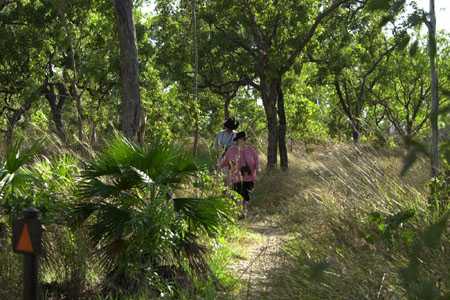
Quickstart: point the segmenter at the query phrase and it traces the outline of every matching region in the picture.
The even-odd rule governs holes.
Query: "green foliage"
[[[406,288],[408,299],[444,299],[448,297],[449,293],[448,288],[449,288],[447,280],[441,281],[440,274],[439,275],[432,271],[435,268],[433,260],[430,255],[439,255],[441,251],[440,249],[444,233],[447,231],[447,227],[449,215],[450,214],[446,213],[436,221],[427,226],[417,237],[413,244],[409,249],[409,265],[401,270],[401,275],[402,283]]]
[[[391,6],[393,1],[391,0],[370,0],[372,1],[368,1],[367,5],[368,9],[373,10],[388,10]]]
[[[175,298],[216,297],[217,281],[213,274],[234,286],[232,277],[222,264],[228,264],[234,251],[220,248],[211,266],[208,254],[217,237],[224,244],[223,228],[232,221],[236,206],[223,193],[222,179],[208,171],[213,161],[207,147],[223,122],[224,99],[230,100],[229,113],[236,117],[259,150],[265,149],[268,101],[277,110],[277,87],[281,87],[284,94],[288,138],[306,143],[346,140],[355,132],[363,135],[362,141],[381,140],[383,146],[404,144],[409,148],[401,172],[405,177],[428,152],[430,82],[428,53],[420,29],[429,15],[403,0],[329,1],[198,0],[199,98],[193,103],[192,8],[190,1],[157,0],[154,15],[144,14],[140,6],[147,1],[133,1],[139,59],[139,84],[147,131],[142,146],[115,136],[120,114],[119,66],[120,59],[115,16],[111,1],[98,0],[18,1],[0,1],[0,130],[2,137],[0,176],[0,266],[0,281],[9,283],[0,293],[0,298],[14,298],[19,280],[19,261],[4,249],[12,247],[3,237],[11,233],[11,220],[19,216],[25,207],[32,205],[40,209],[46,230],[44,244],[46,251],[43,261],[43,289],[52,298],[89,298],[93,289],[101,290],[98,297],[112,297],[113,292],[142,294],[142,298],[152,297],[161,292]],[[392,184],[379,178],[383,173],[373,165],[362,173],[357,152],[332,170],[307,170],[320,173],[311,187],[331,173],[335,176],[328,194],[318,196],[316,189],[307,197],[323,199],[326,221],[287,246],[286,253],[295,263],[286,281],[302,290],[301,296],[322,299],[343,297],[332,293],[331,288],[349,293],[347,298],[381,298],[390,291],[397,297],[438,299],[448,297],[447,264],[436,256],[447,256],[447,215],[450,153],[449,132],[450,51],[448,34],[439,33],[431,55],[437,54],[439,76],[441,146],[441,174],[429,184],[430,195],[420,196],[391,176]],[[189,155],[194,119],[198,119],[201,141],[200,155],[195,159]],[[299,182],[285,176],[282,183],[283,190],[298,189]],[[34,138],[48,135],[53,143],[44,149],[42,142],[33,143]],[[281,199],[290,199],[294,196],[277,194],[267,201],[273,206]],[[327,240],[307,240],[328,227]],[[312,204],[309,199],[292,209],[292,214]],[[389,269],[388,287],[384,286],[384,267]],[[296,220],[299,225],[309,219],[307,214]],[[348,164],[354,167],[346,174],[340,173]],[[354,283],[359,289],[346,291]]]
[[[298,77],[292,74],[291,77],[285,81],[289,84],[286,90],[286,112],[288,123],[288,136],[294,141],[302,141],[305,143],[319,143],[326,140],[328,133],[328,131],[324,124],[326,119],[323,115],[325,109],[321,104],[322,101],[327,102],[327,91],[324,89],[314,89],[306,84],[309,78],[309,72],[305,72],[302,76]],[[309,71],[312,66],[305,66],[305,69]]]
[[[131,291],[139,286],[151,289],[157,288],[152,274],[157,274],[163,281],[166,267],[173,272],[178,272],[188,266],[189,270],[200,276],[206,275],[209,271],[205,255],[206,249],[197,240],[203,233],[214,237],[228,223],[232,221],[232,203],[224,197],[209,194],[198,197],[171,197],[172,192],[179,193],[182,184],[187,184],[199,169],[195,161],[179,148],[159,142],[155,142],[145,147],[138,146],[121,137],[117,137],[97,156],[88,162],[82,173],[79,195],[83,200],[73,209],[73,217],[76,224],[86,224],[90,238],[97,251],[96,255],[114,283],[111,288]]]
[[[0,204],[2,208],[8,214],[12,213],[16,215],[21,212],[22,209],[32,204],[31,194],[27,193],[27,187],[33,185],[37,182],[35,174],[28,167],[36,158],[41,148],[40,143],[36,143],[27,148],[22,148],[22,142],[16,142],[15,144],[8,148],[2,165],[0,171]]]
[[[152,295],[157,291],[173,295],[180,286],[194,290],[192,280],[202,282],[210,272],[207,257],[207,248],[202,241],[207,237],[214,239],[219,236],[227,225],[233,222],[235,202],[222,196],[223,187],[206,170],[201,162],[197,162],[181,148],[157,141],[145,147],[140,147],[119,136],[106,145],[104,152],[94,153],[91,159],[83,163],[69,152],[47,157],[38,155],[42,148],[37,144],[27,148],[21,147],[19,143],[8,149],[2,169],[1,228],[13,218],[20,215],[23,208],[34,204],[41,212],[46,229],[44,236],[43,279],[43,289],[49,297],[79,297],[83,290],[99,285],[104,287],[105,294],[146,292]],[[12,289],[16,270],[11,256],[0,253],[1,261],[10,261],[11,269],[1,277],[11,283],[5,291]],[[0,252],[5,247],[1,239]],[[6,234],[11,230],[7,224]],[[172,197],[173,193],[180,197]]]
[[[411,44],[409,51],[409,55],[412,57],[413,57],[417,54],[419,47],[419,42],[420,41],[416,40]]]
[[[368,220],[370,225],[374,226],[375,235],[368,234],[366,239],[371,242],[373,242],[381,238],[386,243],[391,245],[399,240],[401,240],[407,243],[411,243],[414,236],[414,230],[411,228],[404,228],[409,221],[415,217],[416,211],[412,209],[407,209],[407,210],[399,212],[393,215],[384,216],[381,212],[374,212],[369,214]]]

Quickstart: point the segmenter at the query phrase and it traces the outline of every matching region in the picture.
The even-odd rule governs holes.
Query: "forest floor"
[[[234,276],[239,282],[240,287],[238,299],[270,299],[269,282],[269,274],[279,266],[283,257],[280,253],[285,242],[291,238],[290,234],[283,224],[283,210],[287,209],[278,203],[293,194],[299,194],[308,186],[307,182],[313,179],[310,173],[306,174],[303,172],[315,166],[316,161],[310,157],[306,158],[291,155],[292,166],[289,173],[277,172],[271,175],[263,174],[262,179],[257,186],[252,199],[249,216],[239,223],[246,235],[245,239],[239,241],[239,254],[235,255],[235,259],[229,267]],[[295,177],[296,183],[291,182]],[[289,174],[293,175],[288,178]]]
[[[234,263],[229,267],[232,272],[239,281],[241,286],[239,294],[239,299],[258,299],[261,293],[267,293],[267,275],[270,269],[275,266],[280,258],[279,251],[284,242],[288,236],[273,220],[266,219],[262,219],[256,216],[242,222],[241,224],[252,237],[246,245],[245,256],[238,256]]]

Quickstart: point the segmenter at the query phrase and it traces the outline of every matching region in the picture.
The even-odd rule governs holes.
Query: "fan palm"
[[[89,229],[90,237],[95,247],[97,256],[105,268],[114,276],[120,276],[114,282],[123,281],[124,274],[129,278],[136,274],[139,279],[146,279],[145,274],[152,275],[167,267],[182,268],[185,264],[198,274],[204,273],[207,269],[205,258],[205,249],[197,242],[200,234],[215,235],[226,222],[230,220],[232,206],[228,200],[213,196],[198,198],[171,198],[172,191],[178,189],[199,171],[198,164],[181,148],[159,142],[155,142],[146,147],[140,147],[121,137],[116,137],[100,154],[87,163],[82,173],[79,189],[80,203],[74,208],[73,221],[77,224],[86,224]],[[147,283],[153,284],[150,278]]]
[[[41,142],[33,143],[30,147],[26,148],[22,147],[21,141],[17,141],[7,149],[4,159],[0,167],[0,208],[5,215],[17,215],[25,207],[31,204],[33,200],[30,194],[27,193],[27,186],[36,182],[35,178],[29,168],[29,166],[36,158],[41,148]]]

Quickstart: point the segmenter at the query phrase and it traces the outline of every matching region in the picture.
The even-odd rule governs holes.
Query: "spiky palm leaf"
[[[22,142],[19,140],[8,148],[3,162],[0,168],[0,205],[7,209],[9,212],[9,207],[15,199],[23,198],[24,200],[30,197],[24,190],[25,185],[36,183],[36,179],[33,174],[27,166],[33,162],[42,148],[42,142],[40,141],[33,143],[30,147],[26,148],[22,147]]]
[[[113,142],[109,144],[105,151],[93,160],[88,163],[82,175],[82,181],[80,187],[80,196],[85,198],[96,197],[106,198],[116,196],[125,191],[129,191],[134,188],[141,188],[150,184],[163,185],[173,185],[181,182],[187,176],[191,175],[197,171],[197,167],[192,158],[179,149],[172,146],[159,143],[154,143],[149,146],[144,148],[133,144],[123,137],[116,137]]]
[[[193,228],[200,228],[206,233],[211,236],[217,234],[224,224],[232,221],[233,210],[233,206],[229,201],[229,199],[222,197],[212,197],[208,198],[174,198],[174,206],[175,210],[183,215],[183,216]]]
[[[146,147],[140,147],[118,136],[105,150],[87,164],[82,174],[79,189],[80,202],[74,209],[72,214],[74,223],[79,224],[84,223],[88,225],[91,240],[95,246],[97,256],[105,268],[111,271],[123,272],[132,266],[144,269],[158,270],[162,266],[182,266],[185,260],[195,272],[206,272],[205,248],[198,243],[197,235],[203,232],[213,236],[229,219],[229,203],[218,197],[206,198],[185,198],[172,200],[167,195],[169,191],[196,173],[198,169],[195,161],[180,148],[156,142]]]

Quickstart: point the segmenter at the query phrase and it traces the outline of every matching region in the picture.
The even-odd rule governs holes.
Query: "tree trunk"
[[[194,84],[193,88],[194,96],[194,133],[193,154],[197,156],[198,150],[200,130],[199,125],[199,120],[198,99],[198,73],[199,69],[198,58],[198,53],[197,30],[197,5],[196,0],[192,0],[191,4],[192,8],[192,17],[193,39],[193,47],[192,52],[193,50],[194,70]]]
[[[13,137],[15,128],[18,122],[23,114],[20,109],[16,111],[15,111],[11,117],[9,119],[8,117],[7,128],[5,134],[5,141],[6,145],[12,145],[13,141]]]
[[[199,135],[200,135],[199,131],[199,127],[198,120],[195,120],[194,125],[193,141],[193,154],[195,157],[198,153],[199,143]]]
[[[360,138],[360,125],[359,127],[358,122],[352,122],[352,137],[353,141],[355,144],[359,144]]]
[[[78,137],[81,142],[84,140],[83,130],[84,118],[84,114],[81,99],[81,95],[78,89],[77,82],[78,73],[77,70],[77,66],[75,60],[75,52],[72,41],[70,41],[70,53],[71,67],[74,74],[72,80],[71,78],[70,94],[76,105],[77,117],[78,125],[77,123],[78,129]]]
[[[277,157],[278,135],[278,124],[276,104],[277,100],[277,84],[274,82],[261,82],[261,91],[262,99],[265,111],[267,123],[268,138],[267,153],[267,169],[274,169],[277,164]]]
[[[278,90],[277,92],[278,96],[278,104],[277,102],[278,110],[279,130],[278,139],[278,143],[280,154],[280,166],[282,170],[286,171],[288,168],[288,155],[286,143],[286,132],[287,126],[285,110],[284,96],[281,83],[281,79],[277,84]]]
[[[224,104],[224,119],[226,120],[230,117],[229,108],[231,101],[232,97],[231,97],[227,95],[226,97],[225,95]]]
[[[35,98],[32,96],[28,96],[25,100],[24,104],[18,109],[14,111],[12,115],[7,118],[7,129],[5,133],[5,141],[6,145],[10,145],[13,143],[14,131],[17,124],[25,113],[27,113],[30,109]]]
[[[63,110],[66,98],[69,97],[67,90],[63,84],[61,83],[56,84],[58,91],[58,94],[56,94],[54,86],[55,84],[51,84],[45,81],[44,88],[45,96],[48,102],[51,109],[52,119],[55,126],[55,130],[57,135],[61,140],[62,142],[66,143],[66,137],[62,115]]]
[[[438,85],[438,76],[436,68],[437,45],[436,44],[436,27],[435,4],[435,0],[430,0],[430,19],[428,24],[429,34],[428,38],[429,38],[428,44],[431,72],[431,85],[432,101],[430,118],[431,122],[431,129],[432,133],[431,144],[431,164],[432,176],[435,177],[439,174],[439,135],[438,120],[439,108]]]
[[[78,90],[77,84],[73,81],[70,90],[71,97],[75,100],[77,113],[77,115],[78,137],[81,142],[84,140],[83,129],[84,117],[83,108],[82,110],[81,96]]]
[[[63,23],[66,30],[66,40],[69,45],[69,49],[67,54],[70,64],[69,68],[72,72],[72,75],[64,69],[63,76],[66,83],[70,83],[69,91],[70,95],[74,101],[77,113],[77,121],[78,137],[81,142],[84,140],[83,131],[84,115],[82,107],[82,102],[81,95],[78,88],[78,73],[77,66],[75,58],[75,49],[73,41],[74,32],[71,25],[67,21],[64,9],[59,11],[58,15],[62,20]],[[65,4],[62,5],[65,6]]]
[[[95,120],[91,119],[91,127],[90,140],[90,144],[91,146],[95,146],[97,143],[97,132]]]
[[[133,0],[114,0],[117,19],[117,24],[120,48],[120,74],[122,101],[121,104],[121,129],[125,136],[130,139],[136,139],[140,125],[141,111],[141,104],[139,88],[138,71],[138,57],[135,27],[132,14],[133,4]]]
[[[145,132],[147,121],[147,115],[146,115],[144,110],[142,110],[141,117],[140,125],[138,133],[138,142],[140,145],[144,145],[145,139]]]

